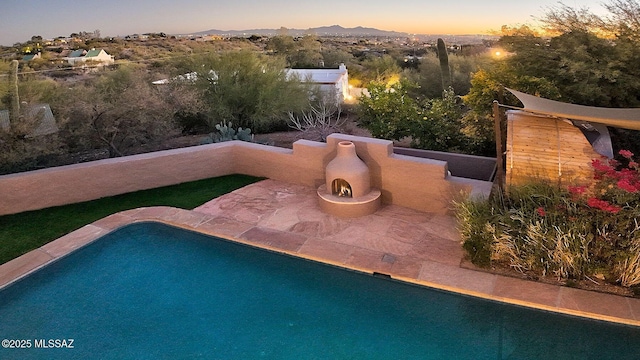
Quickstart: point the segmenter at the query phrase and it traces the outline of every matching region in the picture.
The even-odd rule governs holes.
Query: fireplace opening
[[[332,181],[332,194],[341,197],[347,197],[351,198],[352,196],[352,189],[350,185],[346,180],[339,178]]]

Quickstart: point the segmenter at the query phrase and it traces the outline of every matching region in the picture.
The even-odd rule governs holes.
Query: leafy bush
[[[368,88],[370,96],[362,96],[359,101],[359,116],[361,124],[370,131],[374,137],[400,141],[407,137],[411,138],[411,147],[430,150],[473,153],[477,146],[478,142],[468,136],[465,130],[466,125],[463,119],[466,109],[452,89],[444,90],[442,98],[422,100],[411,97],[410,93],[415,84],[403,80],[387,88],[383,83],[372,83]]]
[[[423,105],[422,112],[422,119],[409,125],[411,140],[411,147],[432,150],[456,152],[467,152],[472,149],[467,145],[474,143],[463,133],[464,124],[462,120],[465,109],[460,100],[454,93],[452,89],[450,88],[442,93],[442,98],[437,98],[426,101]]]
[[[579,279],[596,276],[626,287],[640,285],[640,225],[637,219],[640,215],[640,165],[634,161],[632,152],[621,150],[622,161],[602,159],[593,160],[593,181],[589,184],[564,188],[543,182],[510,187],[504,195],[498,194],[487,201],[469,200],[456,204],[457,215],[460,221],[464,247],[475,264],[486,267],[492,263],[505,264],[519,271],[543,276],[552,275],[560,279]]]
[[[372,82],[367,88],[370,96],[362,96],[359,100],[358,112],[361,125],[370,131],[374,137],[392,140],[399,140],[409,135],[408,124],[419,121],[422,118],[420,105],[418,101],[409,96],[409,91],[414,85],[406,81],[402,81],[392,85],[387,88],[386,84],[382,82]]]

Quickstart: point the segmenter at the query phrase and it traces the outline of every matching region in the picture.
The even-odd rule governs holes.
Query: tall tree
[[[198,86],[203,90],[204,102],[209,105],[208,113],[211,128],[221,122],[227,123],[231,122],[236,127],[251,128],[255,133],[264,132],[276,129],[283,129],[287,127],[288,112],[292,111],[296,112],[305,107],[308,101],[308,93],[299,80],[287,77],[284,60],[276,58],[268,58],[251,51],[241,51],[239,52],[229,52],[214,56],[207,60],[197,77]]]
[[[472,107],[474,114],[467,118],[476,124],[492,128],[491,113],[491,102],[496,99],[510,105],[519,105],[518,101],[504,92],[504,87],[509,87],[532,94],[576,104],[604,107],[640,107],[640,69],[637,65],[640,61],[640,39],[635,36],[640,18],[640,8],[635,0],[614,0],[604,5],[611,12],[610,16],[596,16],[586,8],[572,8],[562,4],[549,10],[542,20],[550,37],[544,37],[525,26],[514,28],[503,27],[503,34],[497,44],[509,54],[497,60],[490,66],[474,73],[470,92],[465,98],[465,102]],[[477,133],[491,133],[477,129]]]
[[[554,86],[563,101],[586,105],[609,107],[627,107],[640,105],[640,81],[637,61],[640,57],[639,44],[628,37],[620,37],[624,29],[628,29],[632,26],[612,21],[618,17],[604,18],[593,15],[586,9],[574,9],[564,5],[552,9],[546,15],[544,22],[548,31],[552,31],[555,36],[547,38],[537,35],[525,27],[510,32],[501,37],[497,43],[511,54],[500,61],[504,66],[495,67],[492,71],[499,71],[516,82],[523,83],[532,78],[544,79]],[[636,4],[631,0],[612,2],[616,4]],[[502,83],[506,86],[514,86],[514,83]],[[614,34],[607,30],[615,30]]]
[[[322,59],[321,48],[321,44],[317,36],[313,35],[307,35],[295,39],[291,36],[284,34],[280,34],[270,38],[267,44],[266,49],[284,57],[287,61],[287,66],[294,68],[313,68],[318,67]]]
[[[285,34],[280,34],[270,38],[266,46],[266,49],[272,51],[277,54],[285,57],[291,54],[296,47],[293,37]]]
[[[322,60],[321,48],[321,44],[317,36],[313,35],[306,35],[297,39],[296,44],[297,45],[295,51],[288,55],[289,65],[293,68],[315,68],[319,67]]]
[[[342,64],[347,64],[351,63],[354,59],[353,55],[346,51],[338,49],[323,49],[321,53],[322,55],[322,60],[324,63],[324,67],[329,68],[338,68]]]

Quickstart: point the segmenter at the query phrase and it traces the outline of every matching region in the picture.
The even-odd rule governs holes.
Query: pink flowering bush
[[[619,160],[607,159],[596,159],[592,161],[593,179],[584,184],[562,187],[542,182],[510,187],[507,193],[495,196],[487,202],[469,201],[456,204],[465,248],[473,262],[480,265],[503,264],[534,276],[554,276],[561,279],[603,278],[610,282],[628,287],[640,285],[640,199],[640,167],[630,151],[621,150]]]
[[[608,212],[612,214],[617,214],[621,209],[621,208],[615,205],[610,204],[608,201],[599,199],[594,197],[592,197],[587,199],[587,205],[592,208],[602,210],[606,212]]]

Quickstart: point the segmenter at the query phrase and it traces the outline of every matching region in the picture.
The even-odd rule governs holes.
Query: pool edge
[[[299,252],[295,249],[289,249],[241,238],[242,234],[256,226],[249,226],[228,231],[218,229],[214,226],[200,226],[218,218],[218,217],[193,211],[170,207],[159,206],[134,209],[116,213],[84,226],[68,234],[27,253],[0,266],[0,291],[17,281],[45,266],[60,259],[77,250],[92,243],[101,237],[124,226],[142,222],[157,222],[247,245],[308,260],[319,262],[346,269],[371,274],[376,273],[375,269],[359,266]],[[502,296],[476,290],[401,275],[387,274],[395,280],[459,294],[551,312],[631,326],[640,327],[640,321],[633,318],[627,318],[570,308],[563,306],[555,306]],[[629,298],[612,294],[600,294],[604,296],[609,296],[621,301]],[[594,292],[585,290],[572,289],[586,296]],[[635,315],[628,304],[631,316]],[[526,287],[525,280],[521,280]]]

